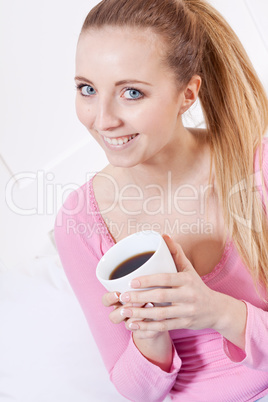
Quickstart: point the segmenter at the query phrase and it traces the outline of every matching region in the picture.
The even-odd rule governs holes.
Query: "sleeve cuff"
[[[225,354],[232,362],[237,363],[241,363],[245,360],[247,356],[247,351],[246,353],[247,347],[247,341],[249,334],[249,327],[250,329],[249,320],[249,315],[248,304],[243,299],[242,301],[246,304],[247,308],[247,318],[245,334],[245,350],[242,349],[235,345],[225,338],[223,338],[223,350]]]
[[[249,359],[250,351],[250,341],[252,334],[252,329],[253,311],[251,311],[251,305],[245,301],[241,300],[246,304],[247,308],[247,318],[245,334],[245,350],[242,349],[232,343],[225,338],[223,338],[223,350],[225,354],[232,362],[237,363],[242,363],[247,364]]]
[[[177,352],[173,342],[172,341],[173,354],[173,358],[171,366],[169,372],[164,371],[158,366],[149,361],[139,350],[134,343],[133,336],[131,336],[130,341],[128,347],[128,352],[132,354],[135,359],[137,363],[146,373],[147,376],[149,369],[156,380],[157,377],[159,381],[159,374],[163,378],[167,378],[175,376],[176,377],[181,367],[182,362]]]
[[[225,338],[223,338],[223,349],[225,354],[232,362],[237,363],[242,363],[246,358],[246,352],[244,351],[240,348],[233,344]]]
[[[134,343],[132,336],[130,336],[129,344],[110,374],[111,381],[112,381],[119,392],[124,396],[130,400],[141,401],[150,401],[159,402],[163,401],[170,391],[174,384],[181,366],[181,362],[173,343],[173,361],[169,372],[164,371],[158,366],[149,361],[139,350]],[[131,378],[131,382],[127,381]]]

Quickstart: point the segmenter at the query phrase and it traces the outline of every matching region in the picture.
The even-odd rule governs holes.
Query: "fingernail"
[[[109,299],[111,303],[115,303],[115,302],[119,301],[119,293],[115,292],[113,294],[112,292],[109,296]]]
[[[139,280],[135,279],[133,279],[130,284],[131,287],[133,288],[137,288],[141,286],[141,284]]]
[[[128,309],[124,309],[124,308],[120,310],[120,315],[123,317],[131,317],[132,315],[132,311]]]
[[[123,293],[122,295],[121,293],[119,298],[121,302],[126,302],[130,301],[130,295],[127,293]]]
[[[154,307],[154,304],[150,302],[151,303],[147,303],[144,307],[146,308],[150,308]]]
[[[166,233],[164,235],[168,237],[170,239],[172,239],[170,235]]]
[[[131,330],[135,330],[139,329],[139,325],[135,323],[131,322],[129,325],[129,327]]]

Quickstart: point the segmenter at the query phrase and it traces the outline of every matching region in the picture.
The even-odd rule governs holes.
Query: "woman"
[[[268,266],[268,235],[265,211],[266,196],[261,174],[253,174],[262,168],[265,183],[268,179],[268,140],[263,138],[268,124],[268,105],[264,90],[242,46],[234,33],[218,12],[203,0],[104,0],[91,10],[84,23],[78,43],[76,59],[77,117],[105,151],[109,162],[108,166],[68,197],[58,215],[55,227],[55,238],[64,269],[84,312],[115,387],[127,398],[134,401],[162,401],[169,394],[173,400],[190,401],[254,401],[268,394],[268,321],[267,302]],[[166,288],[120,294],[116,291],[108,294],[95,277],[96,265],[104,253],[116,242],[134,232],[150,228],[158,230],[163,236],[172,254],[178,270],[177,274],[154,275],[137,278],[131,285],[136,288],[167,286]],[[206,122],[206,130],[188,129],[182,125],[182,116],[198,98],[201,102]],[[172,303],[166,306],[154,307],[158,302]]]

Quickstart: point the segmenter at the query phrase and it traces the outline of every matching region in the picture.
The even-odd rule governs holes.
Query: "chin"
[[[115,167],[126,168],[130,168],[135,166],[140,163],[138,163],[133,161],[132,163],[129,159],[118,158],[108,157],[110,156],[106,154],[107,159],[110,164],[111,165]]]

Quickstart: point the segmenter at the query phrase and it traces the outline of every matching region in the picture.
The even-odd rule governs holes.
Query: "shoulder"
[[[92,241],[92,236],[87,236],[94,231],[91,229],[96,227],[96,211],[94,207],[92,183],[93,177],[91,179],[76,189],[70,192],[57,213],[54,225],[54,233],[55,239],[60,238],[70,242],[74,234],[77,242],[79,238],[84,240],[90,237]]]
[[[91,220],[95,220],[96,215],[100,214],[100,213],[96,199],[95,190],[99,191],[104,188],[106,191],[110,192],[112,185],[116,185],[116,181],[113,177],[108,166],[107,167],[93,175],[89,180],[79,187],[72,190],[69,194],[65,199],[57,214],[56,221],[56,225],[59,219],[60,220],[62,216],[67,216],[74,219],[78,222],[87,222]]]
[[[268,176],[268,136],[265,136],[262,138],[261,145],[256,149],[254,161],[254,168],[255,172],[259,171],[261,167],[261,169],[263,171],[264,175]],[[260,165],[260,155],[262,156],[261,159],[261,166]]]
[[[93,177],[92,184],[92,191],[94,195],[94,199],[96,204],[98,205],[99,211],[104,212],[110,212],[114,211],[118,201],[120,193],[124,187],[129,183],[129,179],[125,177],[124,170],[110,165],[109,165]]]
[[[262,144],[264,148],[267,148],[268,146],[268,133],[266,133],[266,134],[262,139]]]
[[[268,145],[268,132],[267,135],[263,137],[262,142],[263,149],[266,150],[267,153]]]
[[[93,189],[93,182],[94,176],[80,187],[71,192],[63,203],[57,214],[54,226],[54,235],[56,243],[58,249],[69,247],[73,249],[79,244],[83,243],[93,254],[99,258],[104,254],[105,250],[109,248],[112,244],[112,240],[110,236],[106,225],[103,220],[96,201]]]
[[[268,192],[268,136],[264,136],[262,139],[260,146],[257,147],[254,157],[254,182],[257,189],[258,187],[261,192],[266,191],[264,192]],[[264,187],[263,189],[263,185],[264,183]]]
[[[91,192],[92,184],[92,178],[81,186],[76,189],[72,190],[67,197],[60,208],[57,214],[57,220],[60,215],[65,215],[74,218],[78,220],[82,219],[86,211],[90,208],[91,204],[90,200],[92,196],[92,190]]]
[[[262,171],[265,184],[268,189],[268,137],[264,137],[262,140]]]

